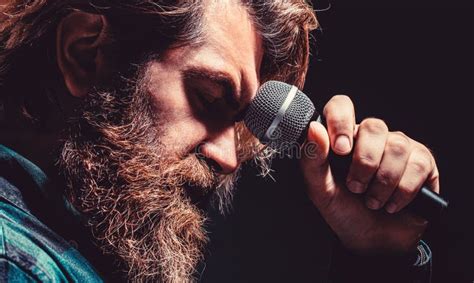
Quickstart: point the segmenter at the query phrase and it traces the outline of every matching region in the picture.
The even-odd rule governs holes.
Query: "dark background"
[[[320,109],[332,95],[343,93],[350,96],[355,104],[358,121],[371,116],[384,119],[392,130],[401,130],[411,137],[427,145],[435,155],[441,175],[442,196],[449,200],[450,206],[442,222],[429,228],[425,237],[433,251],[433,282],[472,282],[474,278],[473,244],[474,238],[474,195],[473,191],[474,129],[473,46],[474,30],[472,6],[453,1],[390,1],[360,0],[356,1],[333,1],[331,9],[317,13],[322,29],[314,33],[313,55],[305,92],[310,95]],[[209,225],[211,241],[201,279],[205,282],[324,282],[329,266],[328,251],[332,240],[328,229],[304,194],[293,162],[277,160],[275,164],[275,180],[255,178],[255,171],[251,169],[245,171],[236,195],[233,211],[225,217],[214,215]],[[317,9],[323,9],[329,4],[324,1],[314,1]]]

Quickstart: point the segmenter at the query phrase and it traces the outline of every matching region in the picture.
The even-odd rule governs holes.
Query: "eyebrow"
[[[183,71],[184,78],[195,79],[200,79],[210,81],[214,84],[219,85],[224,91],[224,99],[230,106],[234,110],[239,110],[240,106],[238,99],[240,97],[241,91],[232,78],[231,75],[225,72],[210,69],[199,67],[192,67]],[[241,111],[236,115],[239,116]]]

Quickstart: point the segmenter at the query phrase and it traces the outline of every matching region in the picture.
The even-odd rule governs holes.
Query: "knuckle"
[[[430,149],[423,145],[422,144],[419,148],[421,154],[422,154],[427,157],[425,158],[431,159],[432,155],[432,151],[431,153]]]
[[[430,167],[431,163],[427,158],[419,157],[417,158],[411,162],[411,166],[416,174],[424,174],[428,172]]]
[[[404,133],[400,131],[396,131],[392,132],[392,134],[397,135],[404,138],[408,141],[409,141],[409,137]]]
[[[324,106],[323,110],[323,114],[326,118],[327,119],[329,115],[328,115],[331,111],[332,108],[334,108],[334,100],[332,99]],[[337,111],[336,112],[337,114]]]
[[[339,94],[334,96],[333,96],[332,100],[343,103],[352,103],[352,101],[347,95]]]
[[[403,156],[408,154],[410,145],[409,139],[405,137],[397,134],[393,135],[391,135],[387,142],[386,146],[388,151],[392,154],[396,156]]]
[[[335,114],[328,115],[326,118],[326,120],[327,124],[335,127],[338,128],[345,126],[347,123],[344,118],[344,116],[338,113],[333,113]]]
[[[348,96],[344,95],[334,95],[325,106],[323,110],[323,114],[327,117],[330,112],[332,112],[331,114],[333,115],[339,112],[337,111],[331,111],[338,108],[339,108],[341,104],[348,104],[352,105],[352,101]]]
[[[377,173],[376,177],[378,184],[379,182],[382,186],[386,186],[386,187],[394,185],[395,181],[394,175],[389,171],[387,170],[379,170]]]
[[[372,134],[379,134],[384,133],[388,131],[388,128],[384,121],[380,119],[374,118],[368,118],[364,120],[363,120],[361,124],[360,125],[361,128],[367,131]]]
[[[354,160],[359,167],[363,169],[372,171],[378,168],[378,164],[374,157],[373,156],[369,154],[365,154],[360,156]]]

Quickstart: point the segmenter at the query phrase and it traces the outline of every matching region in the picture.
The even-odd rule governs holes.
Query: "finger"
[[[326,122],[331,143],[331,147],[334,152],[339,155],[345,155],[351,152],[353,143],[355,123],[355,113],[354,106],[350,98],[344,95],[335,95],[326,105],[323,112]]]
[[[334,194],[335,185],[327,159],[330,145],[328,133],[323,125],[317,122],[311,122],[308,132],[307,139],[302,149],[302,157],[301,164],[305,180],[308,185],[309,195],[313,202],[319,207],[325,203],[328,203]]]
[[[388,129],[386,125],[382,120],[371,118],[365,120],[359,125],[357,135],[357,141],[354,150],[352,161],[346,181],[347,186],[349,190],[355,193],[364,193],[369,183],[378,169],[383,155],[388,134]]]
[[[440,189],[439,174],[438,168],[434,159],[433,157],[432,160],[432,161],[435,165],[434,169],[431,173],[426,182],[425,182],[430,189],[435,192],[439,194],[440,193]]]
[[[431,162],[434,168],[433,169],[430,173],[427,180],[426,180],[424,184],[428,186],[431,190],[439,194],[440,193],[440,189],[439,172],[435,159],[432,152],[424,145],[415,141],[418,145],[419,146],[426,149],[426,150],[429,154]]]
[[[418,147],[425,153],[430,156],[429,157],[433,168],[424,184],[424,185],[428,186],[431,190],[439,194],[440,192],[439,171],[434,157],[432,151],[424,145],[414,140],[410,139],[412,143],[413,144],[414,144]]]
[[[309,129],[307,135],[307,139],[303,147],[303,157],[311,160],[312,166],[316,167],[320,167],[327,163],[327,159],[329,151],[330,144],[329,143],[329,136],[327,131],[325,127],[319,122],[314,121],[310,123]]]
[[[384,206],[398,185],[402,177],[410,157],[411,145],[410,139],[402,133],[389,133],[383,155],[382,160],[373,180],[370,184],[366,196],[366,204],[369,209],[378,209]]]
[[[387,212],[392,213],[398,212],[409,204],[415,197],[423,185],[430,176],[435,176],[435,165],[433,157],[427,148],[423,146],[415,146],[411,153],[404,173],[396,189],[390,198],[385,208]],[[437,178],[432,182],[436,183]]]

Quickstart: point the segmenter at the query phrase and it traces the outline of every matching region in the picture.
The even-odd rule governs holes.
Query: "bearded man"
[[[254,160],[266,171],[269,153],[242,125],[242,116],[261,83],[270,80],[279,80],[302,87],[309,61],[309,32],[318,26],[312,7],[303,0],[250,1],[246,0],[172,1],[168,0],[124,1],[90,0],[11,0],[1,6],[0,43],[1,144],[0,148],[1,278],[6,281],[88,281],[114,280],[176,282],[187,282],[196,280],[195,270],[207,242],[205,202],[212,200],[223,210],[228,206],[239,169],[245,161]],[[403,211],[425,183],[439,192],[438,172],[432,155],[426,147],[399,132],[390,132],[383,121],[371,118],[356,124],[353,105],[347,96],[334,96],[324,108],[327,126],[312,121],[307,139],[319,145],[317,157],[303,156],[300,162],[309,197],[344,246],[358,254],[406,254],[416,251],[427,222]],[[352,154],[353,160],[345,185],[334,180],[327,158],[329,149],[340,155]]]

